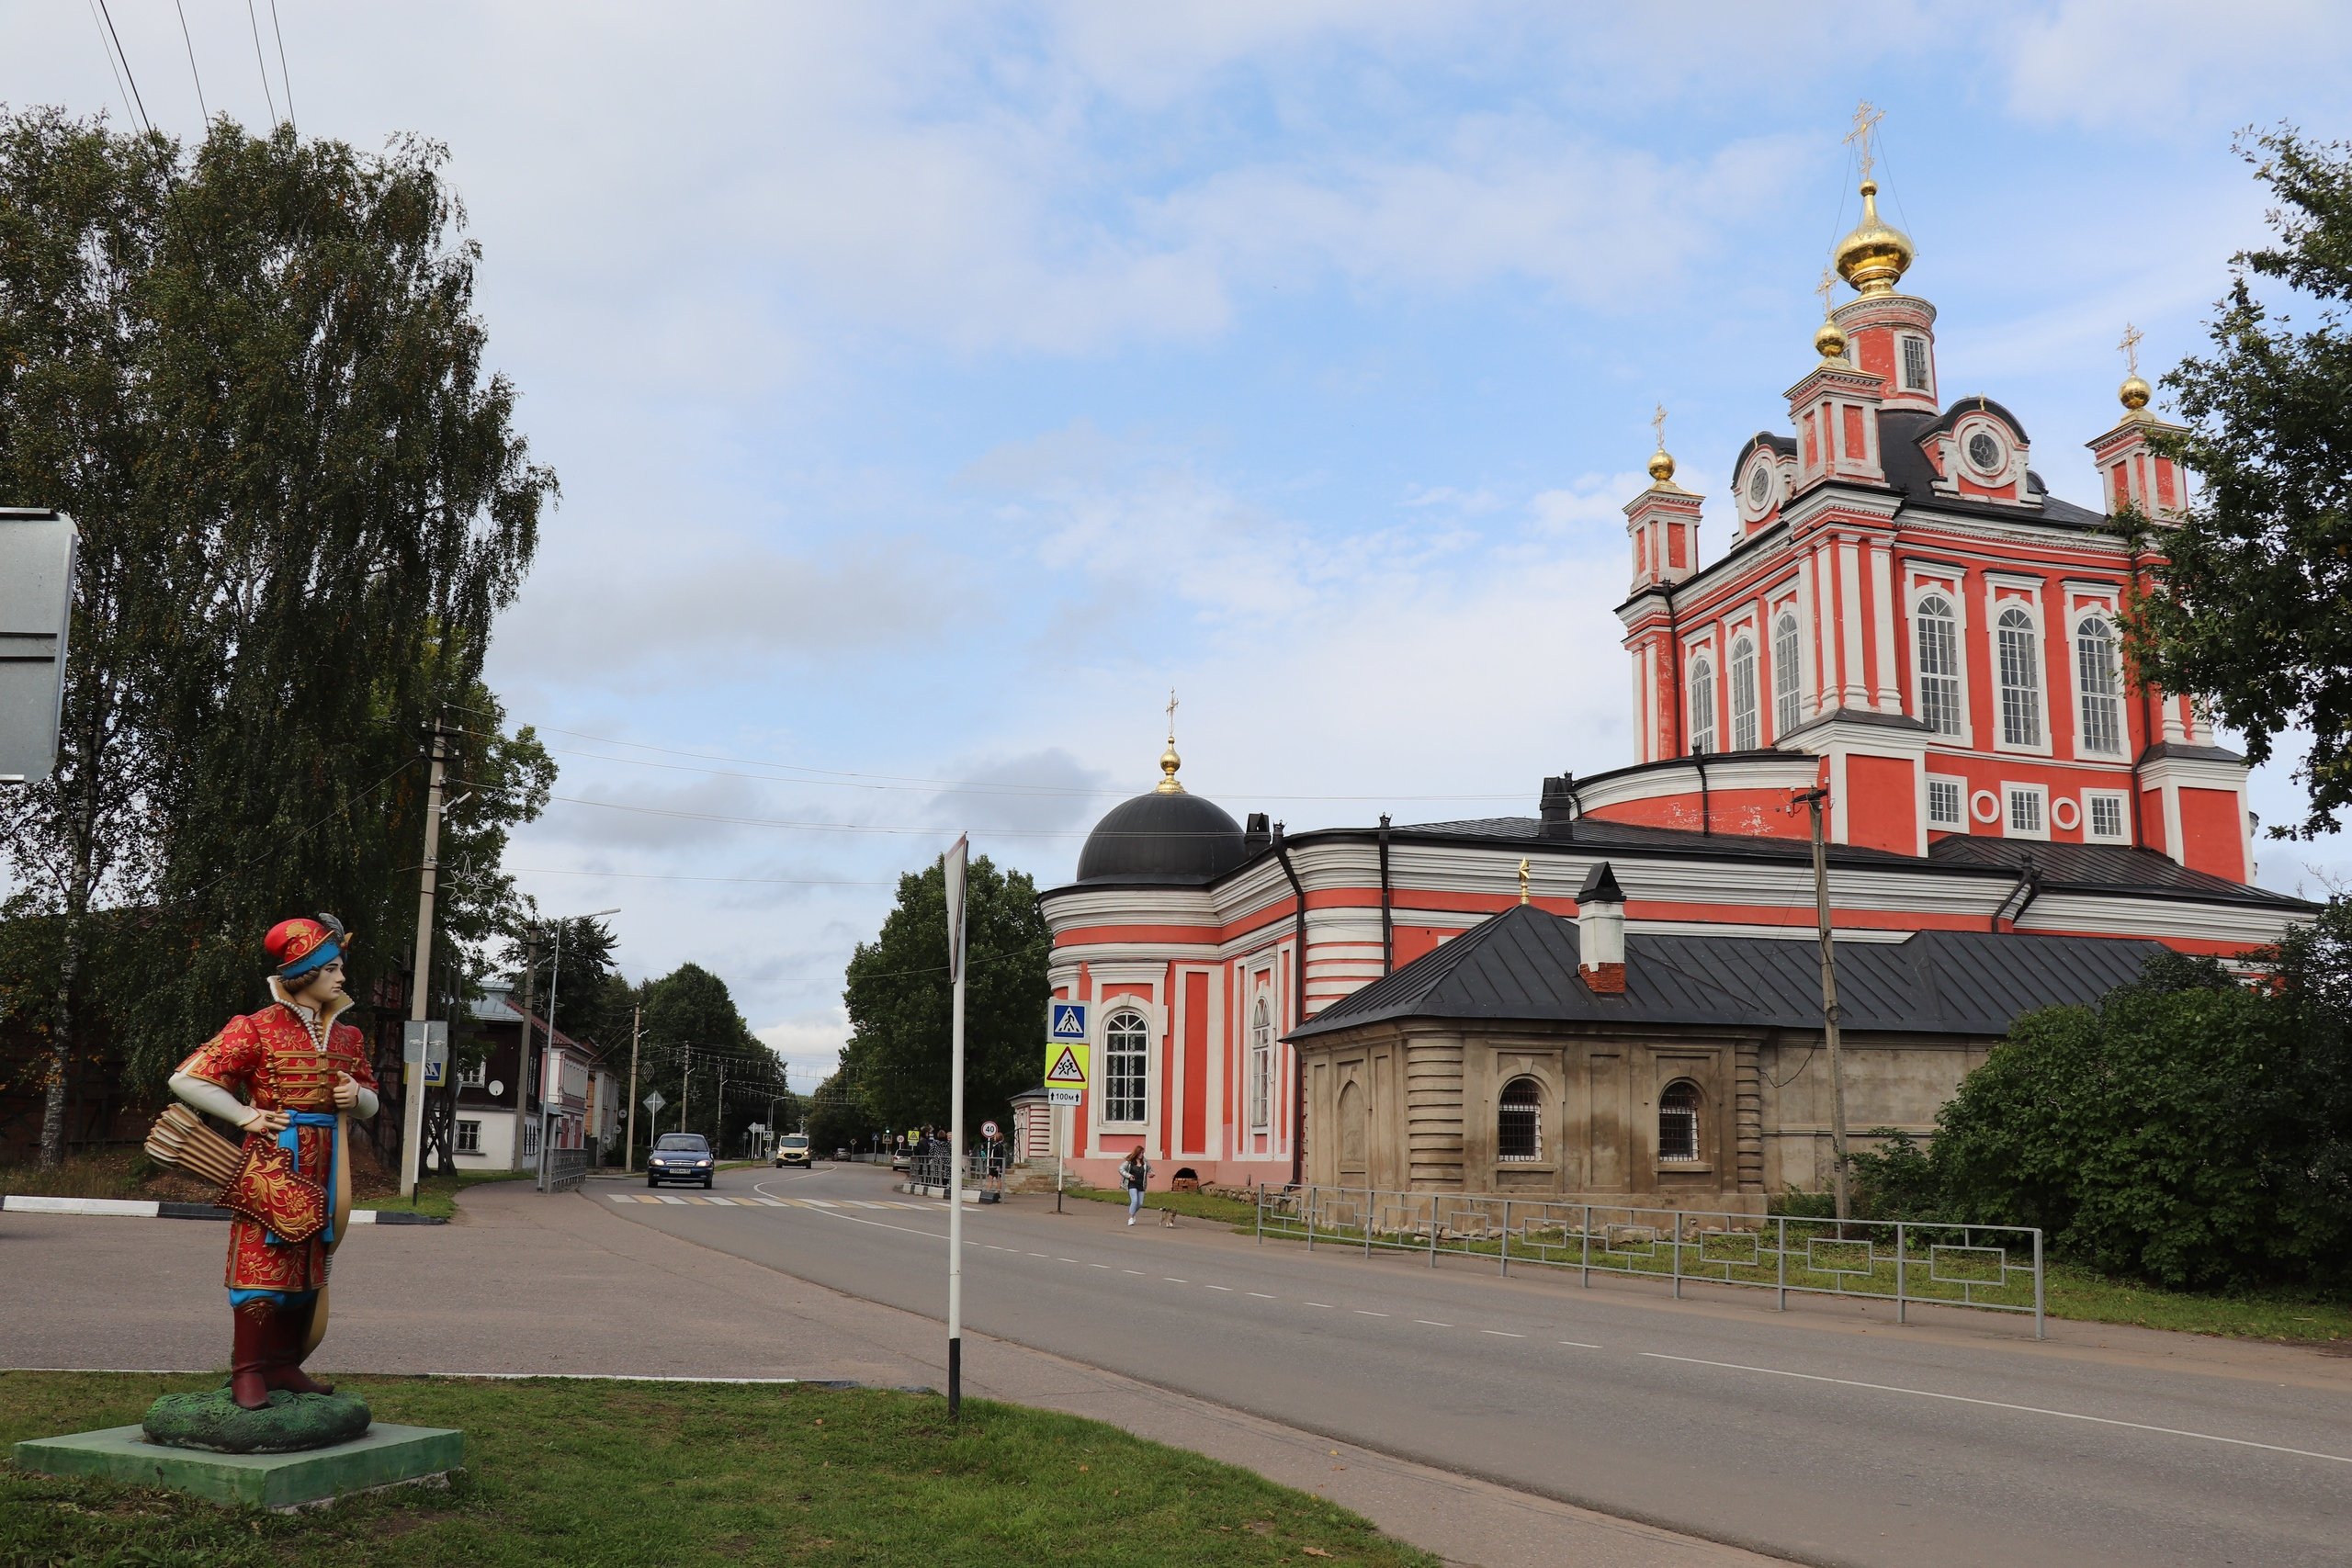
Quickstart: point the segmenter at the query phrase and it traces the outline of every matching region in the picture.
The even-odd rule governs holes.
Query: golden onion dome
[[[2145,411],[2152,396],[2152,389],[2148,383],[2135,373],[2130,376],[2122,382],[2119,391],[2120,400],[2127,411],[2127,418],[2147,418]]]
[[[1177,777],[1182,760],[1175,749],[1171,736],[1169,744],[1159,760],[1163,777],[1155,787],[1155,793],[1165,795],[1184,794],[1184,788]]]
[[[1813,344],[1825,364],[1843,361],[1848,343],[1847,335],[1834,320],[1825,320],[1814,336]]]
[[[1876,182],[1865,178],[1859,188],[1863,200],[1862,220],[1836,247],[1835,263],[1838,274],[1862,296],[1889,294],[1915,259],[1916,248],[1907,235],[1882,220],[1875,206]]]
[[[1674,459],[1661,447],[1649,457],[1646,467],[1648,472],[1657,485],[1661,487],[1670,484],[1676,467]]]

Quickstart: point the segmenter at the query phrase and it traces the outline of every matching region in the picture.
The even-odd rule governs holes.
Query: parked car
[[[648,1188],[657,1188],[665,1182],[698,1183],[707,1190],[714,1186],[715,1160],[707,1138],[697,1133],[672,1133],[660,1135],[648,1159]]]
[[[907,1146],[900,1145],[893,1149],[889,1157],[889,1168],[894,1170],[906,1170],[910,1168],[911,1152]]]
[[[780,1168],[790,1164],[813,1168],[813,1157],[809,1137],[804,1134],[786,1134],[780,1137],[775,1149],[774,1167]]]

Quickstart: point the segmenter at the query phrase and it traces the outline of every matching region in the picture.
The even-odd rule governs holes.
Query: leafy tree
[[[772,1051],[750,1031],[723,979],[698,964],[687,962],[667,976],[648,982],[640,988],[644,1037],[638,1093],[640,1100],[657,1089],[668,1101],[659,1119],[661,1130],[677,1130],[683,1105],[685,1129],[713,1136],[720,1148],[732,1152],[751,1122],[765,1122],[771,1100],[786,1088],[784,1068]],[[778,1123],[786,1121],[789,1101],[775,1110]]]
[[[2238,145],[2279,203],[2271,215],[2276,243],[2234,256],[2233,282],[2211,325],[2211,355],[2188,359],[2164,378],[2190,425],[2186,434],[2163,444],[2199,476],[2200,492],[2182,525],[2146,540],[2162,554],[2149,591],[2129,616],[2128,641],[2141,671],[2164,687],[2204,697],[2226,725],[2244,735],[2252,761],[2266,761],[2280,731],[2301,727],[2312,733],[2306,818],[2292,834],[2331,832],[2352,793],[2352,344],[2344,310],[2352,295],[2352,143],[2312,143],[2288,126]],[[2316,301],[2315,322],[2301,332],[2256,294],[2256,280],[2275,281]]]
[[[947,1122],[951,1099],[952,986],[948,967],[944,859],[899,878],[897,901],[874,942],[858,945],[847,966],[844,998],[853,1033],[841,1056],[841,1071],[873,1121],[899,1129]],[[984,1119],[1009,1120],[1011,1097],[1036,1084],[1041,1075],[1049,937],[1029,874],[998,870],[985,854],[969,862],[967,883],[967,965],[966,1030],[967,1137]]]
[[[58,772],[9,801],[8,850],[28,889],[18,908],[62,919],[43,1159],[62,1154],[63,1090],[86,993],[134,999],[113,1022],[139,1045],[129,1066],[148,1083],[254,994],[261,933],[284,914],[329,908],[356,931],[355,994],[405,963],[431,721],[448,705],[480,706],[479,668],[493,616],[516,592],[555,482],[511,430],[514,389],[481,367],[485,329],[471,309],[476,260],[436,146],[411,140],[368,156],[338,142],[248,135],[223,118],[195,148],[40,110],[0,116],[0,495],[72,511],[85,541]],[[145,949],[119,982],[93,987],[85,968],[94,910],[143,906]],[[537,808],[528,791],[484,794],[458,829],[492,835]],[[520,741],[489,771],[537,766]]]

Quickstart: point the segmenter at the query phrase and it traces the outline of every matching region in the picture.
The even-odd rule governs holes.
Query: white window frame
[[[1988,660],[1995,683],[1992,749],[2007,753],[2046,757],[2052,754],[2049,709],[2049,647],[2043,618],[2037,605],[2017,596],[1994,598],[1989,607]],[[2030,743],[2009,740],[2006,707],[2010,688],[2003,671],[2001,638],[2004,620],[2012,611],[2025,617],[2034,640],[2031,663],[2036,740]]]
[[[2081,808],[2083,835],[2086,842],[2130,844],[2132,840],[2129,792],[2121,790],[2087,789],[2083,792]],[[2115,804],[2120,829],[2110,834],[2095,831],[2096,819],[2095,802],[2109,799]]]
[[[2050,791],[2047,785],[2005,781],[2002,785],[2000,819],[2005,837],[2041,840],[2051,839]],[[2039,827],[2035,829],[2020,829],[2016,823],[2016,803],[2018,796],[2029,796],[2034,801]]]
[[[1930,773],[1925,777],[1927,791],[1923,797],[1923,806],[1928,829],[1965,832],[1969,830],[1968,782],[1963,776]],[[1939,821],[1932,816],[1933,789],[1939,785],[1949,785],[1954,793],[1956,817],[1951,821]]]
[[[1919,393],[1933,400],[1933,357],[1929,344],[1922,334],[1902,333],[1897,336],[1897,367],[1899,390],[1905,393]],[[1909,378],[1910,355],[1915,345],[1918,353],[1921,377],[1916,386]]]
[[[1261,988],[1256,996],[1251,1008],[1247,1086],[1247,1126],[1250,1133],[1267,1133],[1271,1128],[1272,1066],[1273,1024],[1272,997]]]
[[[1968,658],[1964,615],[1960,597],[1939,580],[1915,583],[1910,598],[1909,641],[1911,645],[1914,716],[1928,722],[1925,699],[1928,676],[1924,668],[1925,645],[1921,631],[1925,601],[1933,597],[1943,604],[1950,626],[1953,668],[1949,674],[1935,678],[1951,681],[1955,694],[1957,729],[1931,731],[1964,748],[1972,744],[1967,675]]]
[[[1686,669],[1687,750],[1691,753],[1716,752],[1717,717],[1716,683],[1711,649],[1703,648],[1690,655]],[[1703,731],[1700,721],[1704,718]]]
[[[1148,1127],[1151,1108],[1152,1045],[1156,1035],[1153,1010],[1135,998],[1122,996],[1105,1005],[1102,1032],[1101,1057],[1102,1066],[1100,1124],[1102,1128],[1142,1129]],[[1141,1064],[1138,1073],[1138,1113],[1131,1118],[1116,1114],[1117,1105],[1113,1097],[1113,1035],[1117,1020],[1131,1015],[1139,1022],[1142,1035]]]
[[[2110,615],[2098,607],[2079,610],[2072,618],[2068,666],[2075,709],[2075,739],[2077,755],[2110,759],[2124,757],[2128,744],[2128,729],[2119,629]],[[2112,747],[2094,747],[2088,743],[2089,712],[2094,696],[2085,681],[2082,648],[2085,629],[2096,626],[2103,631],[2112,665],[2109,673],[2109,690],[2106,694],[2116,740]]]
[[[458,1081],[461,1088],[487,1088],[488,1060],[486,1055],[461,1068]]]
[[[1733,638],[1727,664],[1732,751],[1753,750],[1761,747],[1761,717],[1756,641],[1753,637],[1745,631]],[[1743,668],[1745,675],[1745,711],[1742,706]]]
[[[1802,726],[1804,719],[1804,667],[1803,624],[1792,604],[1785,604],[1771,611],[1772,638],[1772,687],[1775,741]],[[1785,667],[1781,657],[1784,647],[1788,653]],[[1785,625],[1788,634],[1784,641],[1781,633]]]

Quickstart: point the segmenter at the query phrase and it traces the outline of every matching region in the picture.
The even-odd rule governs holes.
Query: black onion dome
[[[1090,833],[1077,863],[1075,883],[1204,885],[1223,875],[1249,859],[1242,829],[1229,814],[1206,798],[1182,792],[1154,792],[1136,796],[1113,808]]]

